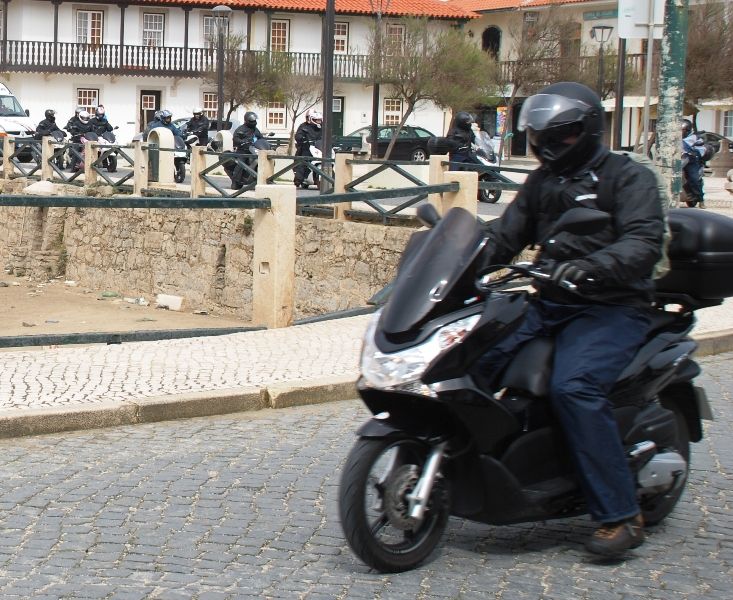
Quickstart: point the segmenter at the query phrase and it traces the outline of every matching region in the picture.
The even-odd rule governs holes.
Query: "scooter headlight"
[[[481,315],[474,315],[449,323],[441,328],[421,344],[393,353],[383,353],[377,347],[374,340],[381,310],[373,316],[365,335],[361,358],[361,372],[367,383],[373,387],[383,389],[403,388],[419,381],[428,366],[443,352],[462,342],[479,321]]]

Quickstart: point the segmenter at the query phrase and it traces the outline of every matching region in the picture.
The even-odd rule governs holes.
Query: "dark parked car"
[[[403,160],[422,161],[427,160],[429,153],[427,148],[428,140],[435,135],[422,127],[403,126],[390,157],[395,160]],[[368,143],[372,143],[370,125],[361,128],[346,136],[335,136],[333,143],[335,151],[348,152],[359,149],[362,144],[362,134],[366,134]],[[378,129],[378,157],[383,157],[395,130],[398,126],[386,125],[380,125]]]

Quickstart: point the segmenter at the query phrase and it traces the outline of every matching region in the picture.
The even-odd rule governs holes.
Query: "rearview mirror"
[[[421,223],[427,227],[432,228],[440,221],[440,216],[438,213],[436,208],[430,203],[426,203],[419,205],[416,211],[416,216]]]

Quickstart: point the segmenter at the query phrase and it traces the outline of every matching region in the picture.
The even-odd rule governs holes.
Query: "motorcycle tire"
[[[498,189],[494,190],[490,190],[478,189],[478,201],[484,203],[496,203],[502,195],[502,190]],[[482,177],[480,181],[492,181],[491,177]]]
[[[450,504],[446,481],[436,478],[424,517],[417,523],[407,514],[408,508],[407,494],[413,490],[425,463],[429,450],[427,445],[407,436],[398,436],[385,439],[361,439],[352,448],[342,472],[339,490],[340,519],[345,536],[352,550],[364,563],[380,572],[389,573],[407,571],[417,566],[431,554],[441,539],[448,520]],[[386,465],[391,467],[387,473]]]
[[[185,162],[181,161],[175,163],[174,178],[175,183],[181,183],[184,181],[186,173],[185,166]]]
[[[107,162],[107,170],[110,174],[117,171],[117,157],[112,155],[108,157]]]
[[[674,413],[677,427],[677,439],[674,450],[682,456],[687,464],[687,468],[681,479],[677,481],[671,489],[663,493],[640,498],[640,505],[645,525],[655,525],[659,523],[671,513],[685,489],[689,471],[690,453],[690,436],[686,420],[682,411],[677,404],[671,403],[667,405],[662,401],[663,406]]]

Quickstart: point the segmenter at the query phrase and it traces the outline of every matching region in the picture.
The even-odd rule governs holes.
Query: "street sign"
[[[654,22],[653,37],[657,39],[662,39],[665,8],[665,0],[619,0],[618,7],[618,37],[628,39],[649,39],[648,28],[650,3],[653,7],[653,18]]]

